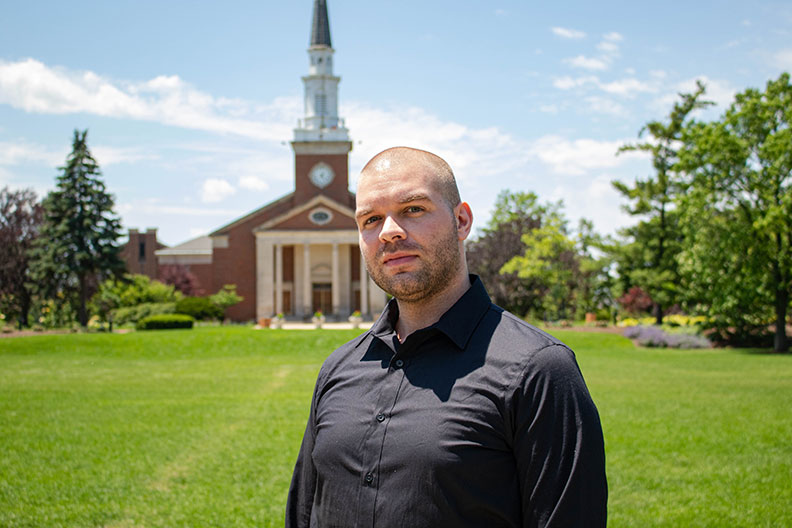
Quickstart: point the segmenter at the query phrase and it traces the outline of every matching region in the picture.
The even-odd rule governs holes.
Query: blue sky
[[[645,122],[666,116],[679,91],[691,91],[697,78],[708,85],[708,98],[719,104],[700,118],[718,117],[740,90],[763,85],[792,67],[792,2],[573,2],[328,0],[336,74],[341,75],[340,110],[355,143],[350,159],[350,182],[371,155],[396,143],[436,151],[452,165],[479,227],[486,222],[499,190],[535,191],[544,202],[563,199],[569,219],[591,218],[600,232],[609,233],[634,221],[619,210],[623,202],[609,183],[615,179],[626,181],[650,173],[649,160],[637,154],[614,156],[619,146],[634,140]],[[40,195],[49,191],[68,152],[74,128],[89,128],[89,141],[126,228],[158,227],[160,239],[170,246],[208,232],[291,191],[293,183],[292,129],[302,114],[302,75],[306,74],[312,2],[117,1],[7,2],[0,18],[0,186],[33,187]]]

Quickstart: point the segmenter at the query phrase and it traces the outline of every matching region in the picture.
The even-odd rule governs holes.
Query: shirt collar
[[[470,288],[464,293],[450,309],[445,312],[437,322],[430,326],[443,333],[454,342],[459,349],[464,349],[479,322],[491,305],[491,300],[480,278],[472,273],[469,277],[471,284]],[[395,332],[395,325],[398,318],[398,305],[396,299],[391,299],[386,306],[378,320],[372,326],[369,333],[382,340],[389,339]]]

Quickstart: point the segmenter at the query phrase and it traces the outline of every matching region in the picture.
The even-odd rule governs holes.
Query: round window
[[[310,220],[314,223],[318,225],[322,225],[328,223],[332,218],[332,214],[330,211],[323,209],[319,209],[311,212],[309,216]]]

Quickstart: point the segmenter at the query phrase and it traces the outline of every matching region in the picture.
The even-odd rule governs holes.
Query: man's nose
[[[397,239],[406,239],[406,232],[398,222],[391,216],[387,216],[384,220],[380,234],[380,239],[384,242],[391,242]]]

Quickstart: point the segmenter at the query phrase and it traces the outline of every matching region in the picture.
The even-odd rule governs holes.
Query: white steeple
[[[333,75],[332,59],[334,51],[331,46],[326,0],[315,0],[310,46],[308,50],[310,60],[309,75],[302,77],[304,85],[304,118],[298,121],[298,126],[294,131],[294,142],[330,141],[328,142],[349,141],[348,131],[345,127],[343,119],[338,117],[338,85],[341,78]]]

